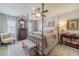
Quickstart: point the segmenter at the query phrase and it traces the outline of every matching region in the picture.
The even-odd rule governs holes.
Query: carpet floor
[[[26,56],[28,54],[25,54],[23,49],[22,46],[22,41],[18,41],[16,42],[14,43],[16,44],[10,44],[7,46],[0,46],[0,56]]]
[[[28,56],[28,55],[27,51],[26,54],[22,47],[22,41],[16,41],[15,44],[9,44],[7,47],[3,45],[4,46],[0,46],[0,56]],[[57,45],[55,48],[50,51],[49,55],[52,56],[79,56],[79,49],[76,49],[65,45],[59,46],[61,45]]]
[[[49,55],[52,56],[79,56],[79,49],[74,48],[64,45],[57,45],[54,49],[50,51]]]

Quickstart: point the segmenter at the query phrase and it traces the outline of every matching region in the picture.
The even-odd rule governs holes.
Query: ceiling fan
[[[36,16],[36,18],[37,18],[41,16],[43,12],[44,13],[49,11],[47,10],[46,10],[42,12],[41,13],[41,8],[36,8],[38,9],[34,8],[33,7],[34,13],[31,14]],[[42,15],[45,17],[46,17],[46,15]]]

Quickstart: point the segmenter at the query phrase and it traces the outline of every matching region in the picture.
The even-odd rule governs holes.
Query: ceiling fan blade
[[[42,15],[45,17],[46,17],[46,15]]]
[[[48,12],[48,10],[44,10],[43,13]]]

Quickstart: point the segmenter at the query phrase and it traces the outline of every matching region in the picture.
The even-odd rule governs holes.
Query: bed
[[[47,55],[50,51],[50,50],[54,48],[54,47],[58,42],[58,35],[56,29],[51,32],[44,32],[44,54]],[[43,50],[42,49],[42,32],[36,31],[34,32],[32,32],[28,34],[29,39],[38,44],[39,46],[39,51]],[[40,54],[42,53],[40,52],[39,52]]]

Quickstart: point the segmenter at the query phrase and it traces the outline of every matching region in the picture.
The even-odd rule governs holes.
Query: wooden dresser
[[[19,40],[23,40],[27,38],[27,29],[25,28],[21,28],[20,30],[19,28],[18,39]]]
[[[23,40],[27,38],[27,31],[26,24],[26,20],[22,19],[19,20],[18,33],[18,40]]]

